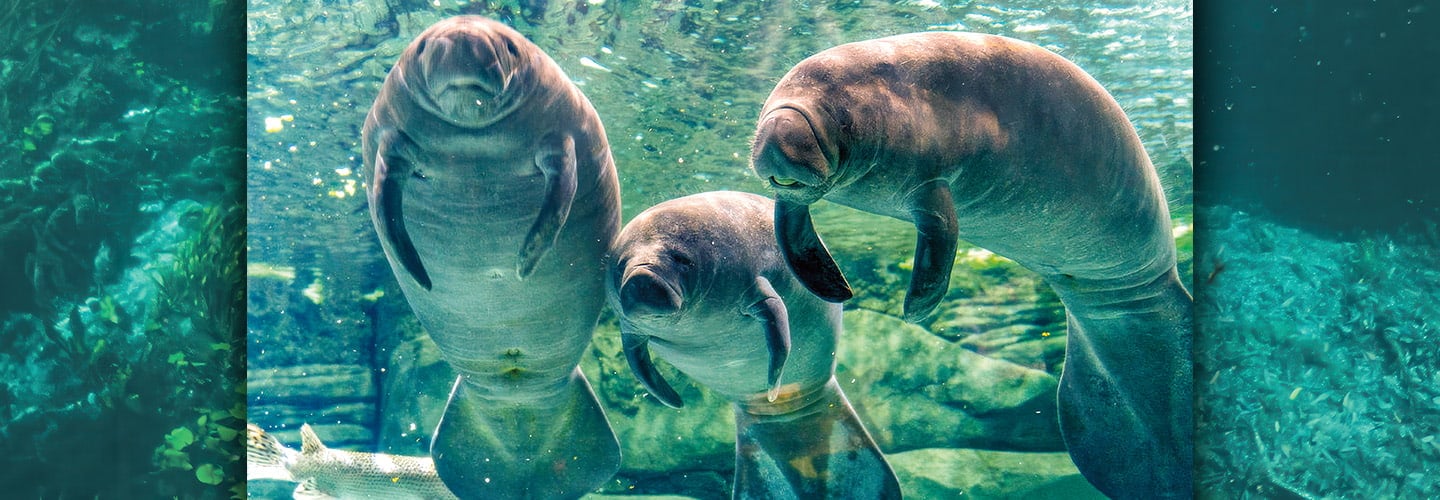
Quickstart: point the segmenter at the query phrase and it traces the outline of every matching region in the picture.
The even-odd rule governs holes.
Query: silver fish
[[[292,498],[299,500],[370,499],[457,499],[439,479],[432,458],[328,449],[307,423],[300,428],[302,447],[300,452],[285,446],[255,424],[247,424],[247,480],[268,479],[298,482]]]

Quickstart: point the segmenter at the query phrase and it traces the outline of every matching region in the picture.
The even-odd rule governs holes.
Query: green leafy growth
[[[244,309],[244,245],[243,216],[237,204],[204,207],[182,216],[182,223],[193,228],[189,238],[177,245],[173,267],[155,277],[159,290],[157,301],[144,325],[153,345],[166,347],[155,360],[163,359],[167,378],[164,385],[175,389],[167,395],[169,408],[194,408],[181,422],[189,422],[166,437],[157,449],[155,462],[160,471],[193,470],[193,474],[166,476],[166,481],[196,485],[195,481],[227,491],[244,491],[241,452],[245,444],[239,429],[245,416],[244,404],[235,402],[235,393],[243,393],[244,351],[243,347]]]
[[[224,478],[225,474],[221,468],[212,464],[206,464],[202,465],[196,469],[196,476],[200,482],[211,485],[219,485]]]
[[[177,450],[182,450],[194,442],[194,433],[185,427],[180,427],[175,429],[170,433],[165,436],[165,441],[170,448]]]

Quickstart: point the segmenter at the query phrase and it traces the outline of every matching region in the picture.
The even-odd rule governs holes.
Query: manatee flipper
[[[405,183],[416,171],[411,163],[403,153],[414,146],[407,137],[393,129],[386,128],[379,132],[378,145],[373,176],[374,189],[369,201],[381,238],[387,240],[403,268],[426,290],[431,290],[432,283],[406,228],[402,208]]]
[[[431,444],[431,454],[440,477],[448,489],[461,498],[579,498],[599,487],[619,470],[621,456],[618,442],[588,382],[577,367],[555,395],[540,400],[490,399],[482,397],[461,376],[455,385]]]
[[[756,276],[755,281],[757,289],[764,298],[749,307],[746,313],[763,323],[770,357],[767,374],[767,381],[769,388],[767,395],[769,401],[773,402],[777,398],[780,378],[791,348],[791,342],[788,313],[783,300],[774,289],[769,280],[762,276]]]
[[[632,372],[650,394],[663,404],[669,407],[677,409],[683,407],[683,401],[676,391],[669,385],[655,367],[648,348],[649,336],[633,333],[633,327],[623,317],[620,321],[622,341],[622,348]]]
[[[927,317],[943,299],[947,291],[957,248],[958,228],[957,216],[949,186],[940,179],[928,183],[915,193],[918,198],[914,202],[916,206],[911,213],[917,229],[917,240],[910,286],[904,301],[904,315],[907,322],[916,323]]]
[[[824,300],[837,303],[853,298],[853,293],[840,269],[814,229],[808,205],[793,203],[777,199],[775,205],[775,228],[778,245],[782,254],[796,277],[813,293]]]
[[[734,499],[899,499],[901,495],[898,479],[832,377],[808,404],[792,413],[777,415],[756,414],[745,410],[743,405],[736,404],[737,443]]]
[[[540,213],[526,235],[519,257],[517,272],[521,278],[528,277],[534,270],[540,260],[553,246],[569,215],[577,188],[577,164],[573,138],[566,135],[556,138],[548,138],[536,154],[535,164],[544,176],[545,186]]]

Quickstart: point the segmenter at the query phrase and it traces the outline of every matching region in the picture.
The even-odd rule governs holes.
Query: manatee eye
[[[789,188],[791,189],[804,187],[804,184],[793,178],[778,178],[772,175],[769,180],[772,185],[773,186],[781,188]]]
[[[691,259],[684,255],[676,253],[671,253],[670,257],[674,262],[682,266],[689,267],[693,267],[693,262]]]

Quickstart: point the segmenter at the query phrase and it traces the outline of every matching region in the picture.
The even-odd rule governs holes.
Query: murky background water
[[[615,2],[278,2],[250,1],[247,129],[249,133],[250,418],[295,447],[300,423],[311,423],[332,447],[421,455],[451,377],[413,320],[378,247],[365,207],[358,142],[360,127],[386,71],[413,36],[438,19],[464,13],[484,15],[510,23],[548,53],[585,92],[604,121],[621,180],[624,219],[666,199],[712,190],[768,191],[746,166],[756,115],[774,84],[796,61],[840,43],[922,30],[962,30],[1006,35],[1040,44],[1072,60],[1098,79],[1126,109],[1163,179],[1180,236],[1182,271],[1188,280],[1191,218],[1191,15],[1189,2],[1013,2],[1002,5],[960,2]],[[1063,312],[1053,294],[1032,274],[983,252],[963,250],[946,304],[925,325],[907,325],[897,319],[913,243],[913,227],[836,206],[817,207],[816,224],[857,288],[857,299],[848,304],[837,377],[901,476],[908,495],[1094,495],[1070,464],[1054,426],[1054,385],[1063,355]],[[704,498],[725,495],[733,465],[733,421],[723,400],[685,387],[686,409],[666,410],[644,395],[619,357],[618,335],[608,312],[583,364],[625,446],[625,467],[604,492],[678,494]],[[1010,392],[988,389],[1001,380],[1025,380]],[[936,379],[934,366],[952,367]]]

